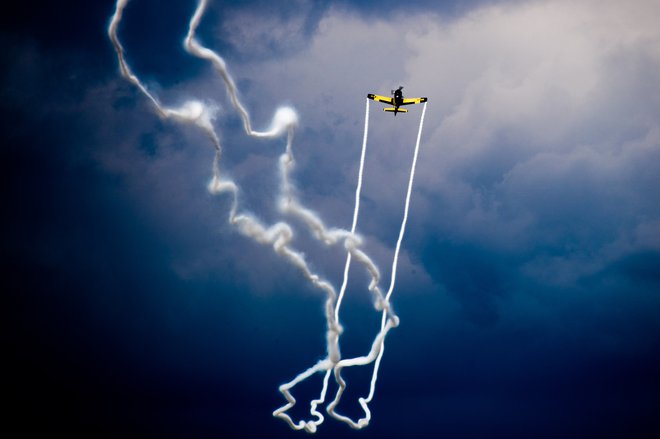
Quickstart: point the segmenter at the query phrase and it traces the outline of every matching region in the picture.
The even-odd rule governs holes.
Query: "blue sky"
[[[358,433],[330,418],[319,429],[318,437],[655,437],[660,431],[656,414],[660,401],[660,173],[660,37],[657,2],[572,2],[556,0],[496,2],[314,2],[302,0],[281,5],[268,2],[212,2],[199,30],[201,41],[224,56],[256,129],[266,129],[277,106],[292,105],[300,114],[293,149],[298,164],[293,176],[301,201],[334,227],[350,227],[367,92],[384,94],[401,84],[407,94],[429,96],[416,180],[393,303],[402,324],[389,334],[370,427]],[[270,413],[283,403],[276,387],[325,355],[323,297],[270,248],[247,240],[227,223],[229,199],[205,191],[211,174],[212,145],[199,130],[158,118],[147,99],[122,78],[106,30],[114,3],[21,6],[0,27],[2,95],[3,230],[5,344],[9,349],[9,396],[15,417],[30,417],[21,427],[107,436],[179,437],[300,437]],[[268,223],[282,219],[274,201],[278,158],[285,140],[247,138],[222,84],[208,65],[186,53],[181,44],[195,2],[130,1],[119,31],[130,65],[162,102],[175,106],[193,97],[219,106],[215,124],[224,146],[223,171],[241,186],[242,207]],[[365,238],[365,248],[387,276],[401,217],[408,171],[421,108],[393,118],[373,104],[359,231]],[[367,351],[378,325],[362,271],[354,269],[344,309],[342,348],[348,356]],[[343,265],[342,251],[318,245],[298,223],[296,242],[316,270],[338,285]],[[354,387],[343,409],[358,415],[357,397],[368,393],[368,376],[358,371],[347,374]],[[315,393],[320,379],[298,389],[302,402]]]

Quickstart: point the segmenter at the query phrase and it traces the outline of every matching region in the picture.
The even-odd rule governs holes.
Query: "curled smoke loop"
[[[117,0],[115,10],[108,27],[108,34],[117,54],[121,75],[132,84],[149,100],[160,117],[199,127],[210,138],[215,150],[211,179],[207,189],[214,194],[228,194],[233,198],[227,220],[243,235],[265,245],[270,245],[277,254],[296,267],[311,284],[325,293],[326,341],[327,356],[278,388],[288,403],[273,412],[274,416],[281,418],[293,429],[314,433],[325,417],[316,409],[325,402],[331,374],[339,386],[334,398],[325,410],[333,417],[358,430],[370,424],[371,414],[368,405],[373,397],[387,332],[399,324],[399,319],[394,312],[389,300],[395,285],[398,254],[404,233],[426,105],[423,109],[406,198],[404,215],[394,256],[390,286],[385,295],[379,286],[380,271],[370,257],[360,249],[362,239],[356,233],[369,124],[369,100],[366,101],[365,124],[352,226],[350,231],[339,228],[328,228],[315,211],[303,206],[297,198],[290,176],[295,167],[293,152],[293,137],[298,118],[295,110],[289,107],[278,108],[267,131],[253,131],[249,113],[239,99],[235,83],[228,71],[225,61],[214,51],[200,44],[194,36],[207,6],[207,0],[199,0],[189,23],[188,32],[184,40],[184,48],[192,55],[210,62],[217,74],[223,79],[232,105],[241,118],[245,133],[250,137],[277,138],[286,135],[286,147],[279,159],[280,183],[277,199],[280,213],[298,218],[319,241],[326,245],[343,245],[347,252],[343,281],[339,293],[331,283],[313,271],[307,262],[304,254],[293,246],[295,236],[292,225],[284,221],[269,225],[263,224],[256,216],[240,210],[239,188],[235,182],[221,175],[222,144],[213,123],[218,109],[217,105],[194,99],[186,101],[180,108],[169,107],[161,103],[132,71],[126,60],[124,50],[116,33],[129,0]],[[375,309],[382,312],[381,327],[368,354],[361,357],[342,359],[339,342],[342,331],[339,317],[342,300],[345,293],[350,266],[353,259],[364,267],[370,278],[368,289],[373,296]],[[368,365],[374,363],[369,396],[358,400],[366,416],[356,421],[335,411],[347,385],[341,374],[342,368]],[[310,402],[311,420],[294,422],[287,412],[297,403],[291,392],[296,385],[317,373],[324,372],[323,384],[318,398]]]

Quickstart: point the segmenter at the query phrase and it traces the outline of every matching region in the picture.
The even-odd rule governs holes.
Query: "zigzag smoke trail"
[[[357,429],[367,426],[372,416],[368,406],[373,397],[380,363],[384,350],[384,341],[389,330],[398,325],[400,321],[390,306],[390,298],[395,286],[397,262],[406,224],[426,105],[423,110],[410,175],[403,219],[394,255],[389,289],[385,295],[379,286],[380,272],[369,256],[360,250],[362,240],[355,232],[358,220],[363,171],[368,137],[369,99],[366,104],[365,126],[355,199],[354,215],[351,230],[327,227],[315,212],[303,206],[296,197],[290,175],[295,166],[292,148],[294,129],[297,123],[297,115],[292,108],[282,107],[277,110],[267,131],[252,130],[249,114],[239,99],[235,82],[227,70],[224,60],[215,52],[201,45],[194,36],[207,6],[207,0],[200,0],[189,23],[188,32],[184,40],[184,48],[192,55],[210,62],[219,76],[223,79],[233,107],[241,117],[246,134],[253,137],[276,138],[287,134],[286,149],[279,159],[280,181],[278,207],[282,213],[298,218],[311,232],[316,239],[328,246],[343,244],[347,251],[343,281],[339,294],[331,283],[312,271],[303,253],[293,247],[294,234],[291,225],[283,221],[267,226],[252,214],[239,211],[239,188],[232,180],[222,176],[220,170],[222,147],[213,123],[217,106],[192,99],[178,108],[167,107],[157,99],[131,70],[124,56],[124,50],[117,36],[117,30],[128,0],[118,0],[108,28],[108,34],[116,51],[122,76],[136,87],[152,104],[160,117],[199,127],[210,139],[215,149],[209,192],[216,194],[229,193],[232,198],[228,221],[242,234],[262,244],[271,245],[274,251],[299,269],[307,280],[326,294],[325,311],[326,322],[327,356],[279,388],[288,403],[273,412],[274,416],[282,418],[294,429],[314,433],[325,418],[317,410],[317,406],[325,402],[329,378],[332,372],[338,385],[334,400],[327,406],[327,412],[333,417]],[[360,263],[370,276],[369,290],[373,296],[375,309],[382,312],[381,327],[367,356],[341,359],[339,340],[342,330],[339,320],[340,307],[345,293],[350,265],[353,258]],[[335,408],[339,403],[347,384],[340,374],[343,368],[374,363],[369,397],[358,399],[366,415],[357,422],[336,412]],[[314,419],[295,423],[286,412],[297,403],[290,391],[293,387],[318,372],[326,372],[319,398],[310,402],[310,414]]]

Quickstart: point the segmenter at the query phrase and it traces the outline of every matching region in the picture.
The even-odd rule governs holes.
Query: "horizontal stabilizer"
[[[409,111],[406,109],[399,108],[398,111],[396,108],[392,107],[387,107],[383,109],[383,110],[387,112],[397,112],[406,113]]]

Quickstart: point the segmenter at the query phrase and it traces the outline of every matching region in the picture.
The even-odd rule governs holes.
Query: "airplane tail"
[[[406,113],[409,111],[406,109],[399,108],[398,110],[394,107],[387,107],[382,109],[384,110],[382,111],[391,112],[396,112]]]

